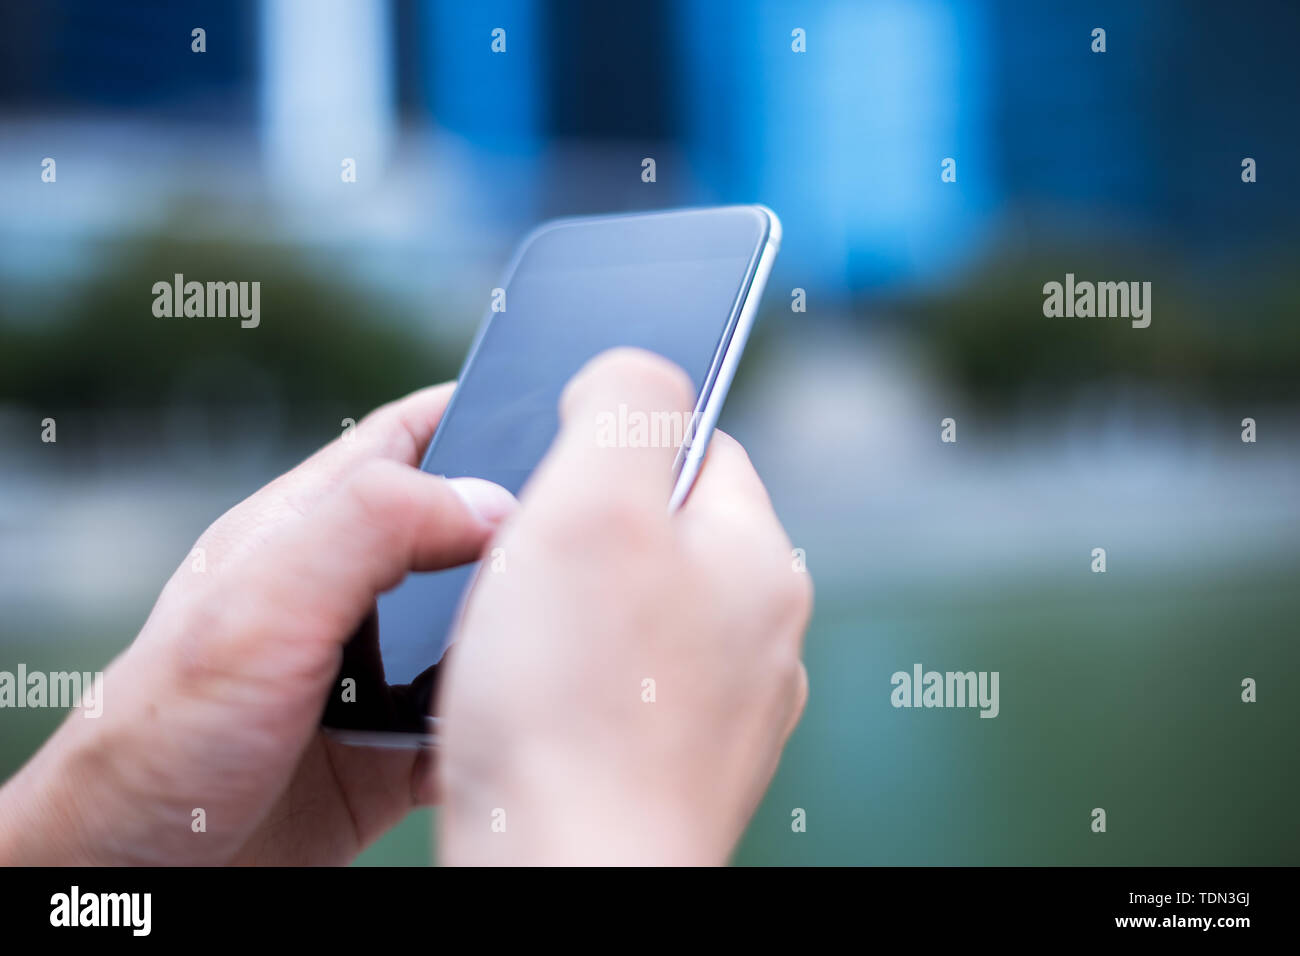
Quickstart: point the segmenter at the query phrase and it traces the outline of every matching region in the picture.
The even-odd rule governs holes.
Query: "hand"
[[[441,687],[442,850],[447,863],[517,862],[724,863],[760,800],[806,699],[808,685],[799,650],[812,605],[808,575],[793,569],[791,546],[746,455],[731,437],[714,433],[703,472],[682,510],[667,514],[675,448],[599,447],[596,419],[625,403],[630,411],[690,413],[694,393],[681,370],[649,354],[624,350],[594,360],[569,386],[562,400],[562,431],[493,544],[500,571],[485,565],[469,599]]]
[[[216,864],[230,862],[309,864],[345,862],[412,808],[433,798],[428,758],[416,752],[345,747],[322,736],[317,725],[346,641],[374,606],[375,597],[413,569],[431,570],[474,560],[514,501],[506,490],[474,479],[445,481],[414,469],[451,395],[448,385],[422,391],[375,412],[357,426],[350,441],[336,441],[222,516],[199,539],[205,570],[197,574],[190,559],[172,576],[138,638],[105,672],[103,716],[88,720],[75,710],[43,748],[0,792],[0,862],[12,864]],[[204,810],[206,833],[193,830],[194,810]]]

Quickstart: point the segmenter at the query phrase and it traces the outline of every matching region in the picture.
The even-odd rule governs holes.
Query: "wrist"
[[[717,826],[709,826],[705,809],[680,798],[669,788],[625,779],[593,767],[588,760],[569,761],[540,755],[507,772],[500,764],[487,775],[460,774],[450,767],[444,777],[444,807],[441,817],[440,858],[447,865],[724,865],[731,846],[719,844]]]

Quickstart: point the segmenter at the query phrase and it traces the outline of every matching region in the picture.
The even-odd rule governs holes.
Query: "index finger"
[[[336,487],[362,464],[375,459],[387,459],[414,466],[418,464],[441,419],[456,383],[444,383],[422,389],[375,409],[349,430],[271,483],[259,494],[267,492],[285,497],[299,511],[306,511],[326,492]]]
[[[455,386],[454,381],[421,389],[379,407],[368,414],[355,426],[302,463],[299,467],[309,466],[313,471],[334,476],[350,471],[359,463],[378,458],[417,466],[441,419]]]
[[[202,535],[199,542],[207,551],[207,559],[220,565],[248,553],[286,521],[294,521],[315,510],[321,500],[368,461],[386,459],[416,466],[442,417],[455,383],[448,383],[423,389],[380,407],[364,418],[347,437],[341,436],[221,515]]]
[[[560,399],[560,432],[526,492],[526,497],[561,496],[590,503],[617,498],[625,503],[665,513],[673,482],[673,465],[682,441],[688,436],[695,388],[682,370],[664,358],[643,350],[623,348],[603,353],[587,364],[570,382]]]

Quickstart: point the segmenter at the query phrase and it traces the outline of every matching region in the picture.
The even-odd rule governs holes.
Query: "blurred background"
[[[739,864],[1300,863],[1296,732],[1300,724],[1300,534],[1300,272],[1296,40],[1300,10],[1294,3],[1087,3],[677,0],[632,4],[587,0],[133,0],[44,0],[0,12],[0,669],[101,669],[139,630],[163,582],[208,522],[383,401],[454,374],[513,247],[528,228],[549,216],[757,201],[777,211],[786,231],[759,329],[722,422],[747,445],[816,581],[818,609],[806,642],[812,700],[735,860]],[[920,662],[926,669],[1000,671],[1000,715],[890,707],[890,675]],[[173,276],[262,282],[261,325],[155,318],[151,287]],[[1152,282],[1152,322],[1044,318],[1042,286],[1071,272],[1080,279]],[[57,711],[7,711],[0,722],[0,779],[15,771],[59,721]],[[363,864],[429,861],[432,814],[418,813],[370,849]],[[1090,573],[1092,548],[1107,548],[1107,574]],[[957,443],[940,443],[940,419],[957,420]],[[1092,808],[1107,809],[1108,833],[1090,832]],[[1244,677],[1258,681],[1258,703],[1240,701]],[[1258,442],[1241,442],[1242,418],[1257,420]],[[40,441],[45,417],[57,419],[57,444]],[[807,811],[807,833],[791,832],[792,809]],[[356,183],[341,183],[342,159],[356,160]],[[642,182],[642,158],[656,159],[656,182]],[[1256,160],[1258,181],[1242,182],[1243,158]],[[491,52],[493,29],[506,30],[506,53]],[[1091,52],[1095,27],[1106,29],[1106,53]],[[42,182],[44,158],[56,159],[57,181]],[[945,158],[956,160],[956,182],[940,181]]]

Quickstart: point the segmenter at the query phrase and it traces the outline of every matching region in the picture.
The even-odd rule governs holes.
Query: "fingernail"
[[[447,479],[447,484],[462,500],[471,511],[485,522],[493,525],[498,524],[517,509],[517,501],[511,493],[500,485],[483,479],[468,477]]]

